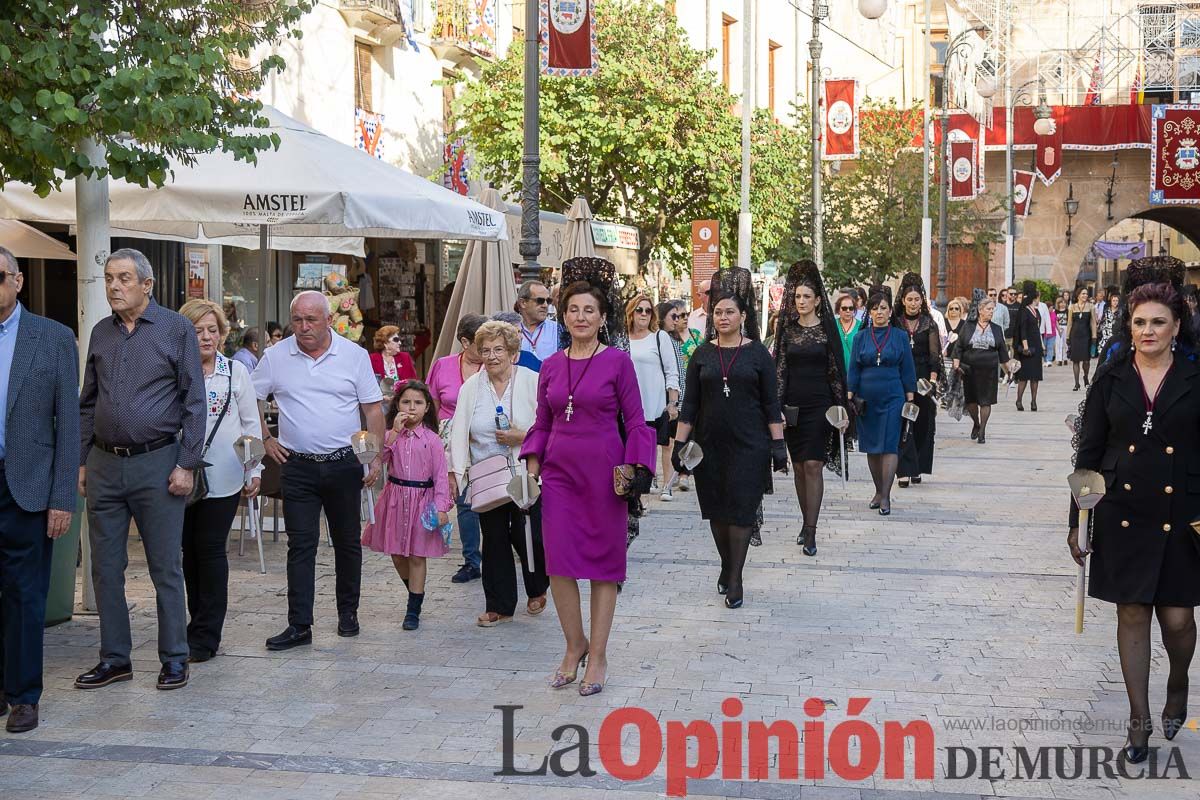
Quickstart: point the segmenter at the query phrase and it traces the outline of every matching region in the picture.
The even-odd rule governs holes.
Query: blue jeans
[[[481,553],[480,549],[481,533],[478,513],[472,510],[467,499],[465,487],[456,500],[457,517],[460,540],[465,564],[469,564],[477,569],[481,569]]]

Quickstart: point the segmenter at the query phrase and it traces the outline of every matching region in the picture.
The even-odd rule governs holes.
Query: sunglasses
[[[549,305],[549,297],[539,297],[537,298],[527,298],[528,301],[540,306]]]
[[[389,341],[393,343],[400,343],[402,338],[398,335],[393,335],[393,336],[389,338]]]
[[[652,313],[652,309],[645,307],[639,307],[634,309],[634,313],[648,315]]]
[[[852,305],[841,305],[838,310],[839,312],[850,311],[854,311],[855,307]]]

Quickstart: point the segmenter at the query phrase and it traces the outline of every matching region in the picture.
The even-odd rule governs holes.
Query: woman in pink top
[[[475,334],[487,318],[481,315],[470,314],[461,318],[456,329],[456,336],[462,349],[460,353],[446,356],[435,361],[431,368],[426,382],[437,409],[439,432],[444,443],[448,441],[450,422],[454,414],[461,388],[465,380],[483,368],[483,361],[474,345]],[[456,583],[464,583],[481,578],[481,535],[478,517],[466,500],[466,486],[455,499],[459,535],[465,561],[451,580]]]

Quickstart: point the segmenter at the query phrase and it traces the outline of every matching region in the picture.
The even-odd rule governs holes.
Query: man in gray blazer
[[[42,690],[43,632],[53,541],[68,530],[76,505],[76,479],[78,467],[78,357],[73,333],[63,325],[24,310],[16,298],[24,281],[13,253],[0,246],[0,630],[0,715],[7,713],[6,730],[16,733],[32,730],[38,726],[38,706]]]

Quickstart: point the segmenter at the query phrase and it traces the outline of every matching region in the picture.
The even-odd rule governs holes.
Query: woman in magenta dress
[[[565,288],[558,308],[572,339],[571,346],[544,361],[539,380],[537,414],[522,449],[530,474],[541,477],[545,558],[555,604],[566,641],[566,652],[550,686],[558,689],[576,681],[578,670],[587,664],[578,692],[584,697],[601,692],[607,673],[606,650],[617,598],[617,584],[626,578],[627,501],[613,492],[613,468],[622,465],[640,465],[652,469],[655,462],[655,435],[645,424],[634,365],[627,353],[606,345],[600,329],[611,307],[604,280],[611,284],[611,265],[597,259],[599,272],[595,283],[577,282]],[[577,580],[591,580],[591,637],[585,636]]]

